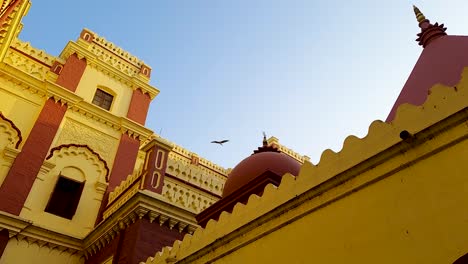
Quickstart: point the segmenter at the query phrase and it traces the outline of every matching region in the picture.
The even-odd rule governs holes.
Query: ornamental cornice
[[[59,57],[65,60],[71,55],[76,53],[79,59],[85,58],[88,65],[111,77],[120,82],[130,87],[134,90],[139,88],[148,93],[151,99],[153,99],[159,94],[159,90],[148,83],[148,79],[143,76],[126,73],[126,72],[114,66],[109,63],[98,58],[96,54],[88,49],[92,46],[85,47],[85,45],[70,41],[67,45],[62,52]]]
[[[72,110],[106,125],[116,130],[129,135],[140,140],[145,140],[153,134],[153,131],[137,123],[130,120],[126,117],[119,117],[97,106],[83,100],[83,98],[55,83],[48,79],[41,81],[9,65],[4,64],[0,64],[0,76],[4,77],[6,80],[18,85],[31,92],[31,93],[47,99],[51,98],[56,102],[65,105],[65,104]]]
[[[124,230],[141,218],[145,218],[149,219],[150,223],[157,223],[162,226],[165,225],[182,233],[187,233],[192,234],[198,227],[193,213],[178,208],[160,201],[151,192],[145,191],[138,191],[116,211],[108,218],[99,224],[83,241],[84,254],[87,259],[96,253],[112,241],[120,231]]]
[[[23,41],[17,38],[12,41],[10,48],[20,52],[20,53],[34,59],[38,62],[42,63],[50,67],[51,67],[54,61],[58,59],[58,58],[54,56],[47,53],[43,50],[35,48],[28,42]]]
[[[70,109],[83,115],[107,125],[116,130],[120,130],[122,134],[125,133],[132,137],[137,138],[145,139],[151,136],[154,133],[149,129],[125,117],[119,117],[95,105],[83,100],[83,98],[68,90],[54,83],[47,81],[46,84],[47,92],[47,96],[54,99],[56,102],[60,102],[63,104],[67,104]]]
[[[14,237],[19,240],[26,240],[30,244],[37,243],[42,246],[46,246],[50,248],[60,248],[64,251],[67,250],[73,254],[82,252],[82,240],[65,235],[40,227],[36,226],[30,221],[17,216],[0,211],[0,230],[4,229],[8,230],[10,238]]]
[[[1,211],[0,212],[0,231],[4,229],[7,229],[9,233],[10,238],[20,232],[28,226],[31,225],[32,222],[26,220],[14,215]]]

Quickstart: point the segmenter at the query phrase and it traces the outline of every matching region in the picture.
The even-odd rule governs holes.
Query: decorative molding
[[[11,239],[17,239],[18,241],[25,240],[29,244],[37,243],[41,247],[46,247],[51,249],[58,248],[62,251],[67,251],[71,254],[77,254],[81,255],[83,249],[81,240],[46,229],[36,226],[30,221],[17,216],[0,211],[0,230],[7,229]]]
[[[28,226],[31,225],[32,222],[22,219],[20,217],[1,211],[0,212],[0,231],[4,229],[7,229],[10,235],[10,238],[20,232]]]
[[[198,155],[176,144],[172,143],[174,145],[173,152],[169,154],[175,159],[180,160],[186,160],[187,163],[190,164],[192,156],[193,155]],[[224,168],[204,158],[200,157],[199,162],[199,164],[216,173],[220,175],[221,176],[227,177],[227,170]],[[180,156],[184,158],[186,159],[180,159],[182,158],[176,156]]]
[[[109,193],[109,197],[107,205],[109,205],[117,198],[141,178],[141,174],[144,166],[140,166],[139,170],[135,171],[134,172],[133,174],[128,177],[117,186],[113,191]]]
[[[43,165],[41,166],[39,175],[37,177],[38,179],[43,180],[45,179],[43,177],[53,169],[56,165],[53,163],[49,161],[45,160],[43,163]]]
[[[69,144],[74,144],[87,145],[102,157],[103,160],[108,161],[113,161],[119,143],[118,139],[108,135],[101,131],[88,126],[68,116],[67,116],[63,122],[63,127],[60,132],[57,139],[56,144],[66,145]]]
[[[166,176],[164,183],[162,195],[167,202],[179,207],[197,214],[213,204],[220,199],[200,190],[194,189],[194,188],[170,178]]]
[[[11,48],[22,53],[23,54],[41,63],[50,68],[53,65],[54,61],[58,60],[60,59],[47,53],[43,50],[37,49],[31,46],[32,45],[28,42],[24,42],[17,38],[13,40],[11,44]]]
[[[126,229],[138,219],[146,218],[152,223],[157,223],[160,225],[167,225],[167,227],[178,231],[182,233],[192,234],[198,227],[193,213],[181,209],[165,203],[159,200],[154,193],[147,191],[136,191],[129,199],[125,199],[125,203],[110,215],[93,230],[83,241],[84,254],[87,259],[96,253],[112,241],[117,235],[121,231]]]
[[[30,6],[30,1],[18,1],[12,1],[1,14],[1,23],[0,28],[2,29],[0,32],[0,62],[4,59],[12,41],[19,33],[22,27],[21,22],[22,17],[26,14]]]
[[[13,146],[17,149],[18,149],[20,144],[22,141],[22,137],[21,132],[17,126],[15,125],[13,121],[5,117],[1,111],[0,112],[0,127],[3,127],[5,130],[5,134],[6,132],[9,136],[8,140],[11,141],[9,145]]]
[[[140,71],[135,71],[127,64],[128,68],[125,66],[121,66],[127,63],[123,60],[119,60],[115,57],[110,55],[105,52],[100,52],[95,44],[91,44],[84,40],[80,39],[76,42],[69,42],[60,55],[60,58],[65,59],[76,52],[79,58],[86,58],[88,66],[92,67],[114,79],[135,90],[139,88],[143,91],[149,94],[150,98],[153,99],[159,94],[159,90],[149,84],[149,79],[138,73]]]
[[[101,156],[89,147],[87,145],[69,144],[65,144],[52,148],[49,153],[49,154],[46,158],[47,161],[53,157],[59,157],[63,156],[85,154],[88,160],[92,160],[97,167],[104,171],[105,179],[107,183],[108,181],[109,169],[105,160],[101,158]]]
[[[45,80],[47,77],[47,73],[51,67],[44,64],[35,60],[35,59],[29,57],[14,49],[9,49],[6,54],[4,61],[7,64],[39,80]]]
[[[109,218],[112,214],[118,210],[137,193],[139,192],[140,188],[139,184],[133,184],[131,187],[123,190],[124,193],[119,193],[119,195],[110,202],[109,201],[109,205],[103,214],[103,219],[105,219]]]
[[[190,164],[188,160],[182,159],[174,159],[174,156],[169,155],[166,169],[166,173],[188,183],[192,184],[200,188],[216,195],[221,196],[224,185],[227,178],[207,169],[202,166],[198,166]]]

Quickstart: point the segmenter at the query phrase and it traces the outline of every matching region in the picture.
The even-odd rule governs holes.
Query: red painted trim
[[[21,132],[17,126],[13,123],[13,121],[7,118],[0,112],[0,118],[4,120],[9,123],[12,127],[17,133],[19,138],[19,141],[15,144],[15,148],[18,149],[19,146],[23,139],[22,138]]]
[[[88,146],[87,145],[75,144],[64,144],[59,146],[58,146],[51,149],[48,156],[47,155],[46,160],[50,159],[53,155],[54,152],[59,150],[63,148],[76,147],[80,147],[88,149],[91,153],[97,156],[100,161],[104,163],[106,171],[106,179],[107,183],[109,180],[109,176],[108,178],[109,173],[109,169],[106,161],[96,152]]]
[[[57,103],[52,99],[46,100],[46,102],[21,151],[14,161],[0,189],[0,210],[5,211],[12,214],[19,215],[39,171],[48,152],[50,146],[55,136],[61,122],[66,111],[66,106]]]
[[[145,93],[139,88],[135,90],[134,89],[132,96],[132,97],[127,114],[127,117],[132,120],[139,123],[140,124],[144,125],[145,123],[148,111],[151,100],[150,96],[146,93]]]
[[[145,162],[146,168],[144,168],[143,173],[141,188],[149,190],[153,192],[161,194],[163,189],[165,175],[169,153],[169,151],[163,148],[158,145],[153,145],[150,154],[147,153],[147,156]],[[159,164],[156,164],[156,158],[161,157]],[[156,179],[156,174],[158,176]]]
[[[132,174],[133,172],[139,149],[140,143],[138,140],[133,138],[126,134],[122,134],[116,155],[115,156],[113,165],[109,180],[109,184],[108,189],[109,192],[113,191],[123,180],[127,179],[128,175]]]
[[[439,84],[445,85],[451,87],[455,86],[460,80],[463,69],[468,65],[468,36],[441,36],[433,41],[424,49],[392,108],[385,122],[391,122],[395,117],[397,109],[401,104],[408,103],[414,105],[420,105],[424,103],[430,90],[434,85]]]
[[[86,67],[86,59],[79,59],[76,54],[71,54],[68,58],[56,82],[58,84],[73,92],[75,91],[83,75],[84,71]]]

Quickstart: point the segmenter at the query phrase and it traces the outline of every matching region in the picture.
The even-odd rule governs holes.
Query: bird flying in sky
[[[223,140],[219,141],[213,141],[210,143],[217,143],[215,144],[223,145],[223,143],[225,143],[229,141],[230,140]]]

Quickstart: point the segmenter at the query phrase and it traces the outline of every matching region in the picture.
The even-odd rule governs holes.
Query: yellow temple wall
[[[26,89],[20,85],[14,83],[6,79],[5,76],[0,76],[0,113],[6,118],[13,122],[14,126],[21,132],[20,136],[6,120],[0,120],[0,185],[2,184],[9,170],[14,159],[19,152],[30,133],[35,122],[45,102],[45,97],[43,97]],[[21,136],[21,141],[17,149],[14,143],[13,145],[11,136],[15,137],[14,142],[15,143],[19,141]]]
[[[105,190],[107,186],[106,179],[106,175],[107,171],[103,162],[99,160],[97,156],[86,148],[73,146],[54,151],[54,155],[48,160],[44,164],[34,183],[30,193],[20,214],[20,217],[30,220],[36,225],[41,226],[58,233],[77,238],[82,239],[93,229]],[[75,213],[72,219],[66,219],[47,212],[45,210],[53,191],[59,175],[80,182],[84,182],[84,187]]]
[[[22,145],[27,138],[45,102],[45,97],[34,94],[18,85],[6,80],[2,77],[0,77],[0,112],[2,112],[4,116],[14,122],[20,131],[23,139]]]
[[[466,140],[459,144],[421,161],[393,175],[321,208],[239,249],[215,262],[218,263],[374,263],[452,263],[459,257],[468,252],[468,211],[462,208],[464,204],[468,204],[468,143]],[[322,199],[318,197],[309,203],[318,202]]]
[[[26,240],[19,240],[14,238],[10,239],[0,260],[0,264],[14,264],[12,263],[25,264],[43,263],[52,264],[80,264],[84,263],[84,257],[77,254],[72,254],[64,248],[57,247],[52,249],[46,246],[42,246],[38,243],[30,243]]]
[[[86,101],[91,103],[94,97],[97,88],[98,88],[114,96],[114,98],[109,112],[117,116],[121,116],[125,117],[127,114],[132,96],[133,90],[129,87],[113,78],[112,78],[100,71],[93,67],[88,65],[85,70],[80,82],[77,88],[75,93],[80,96]]]

